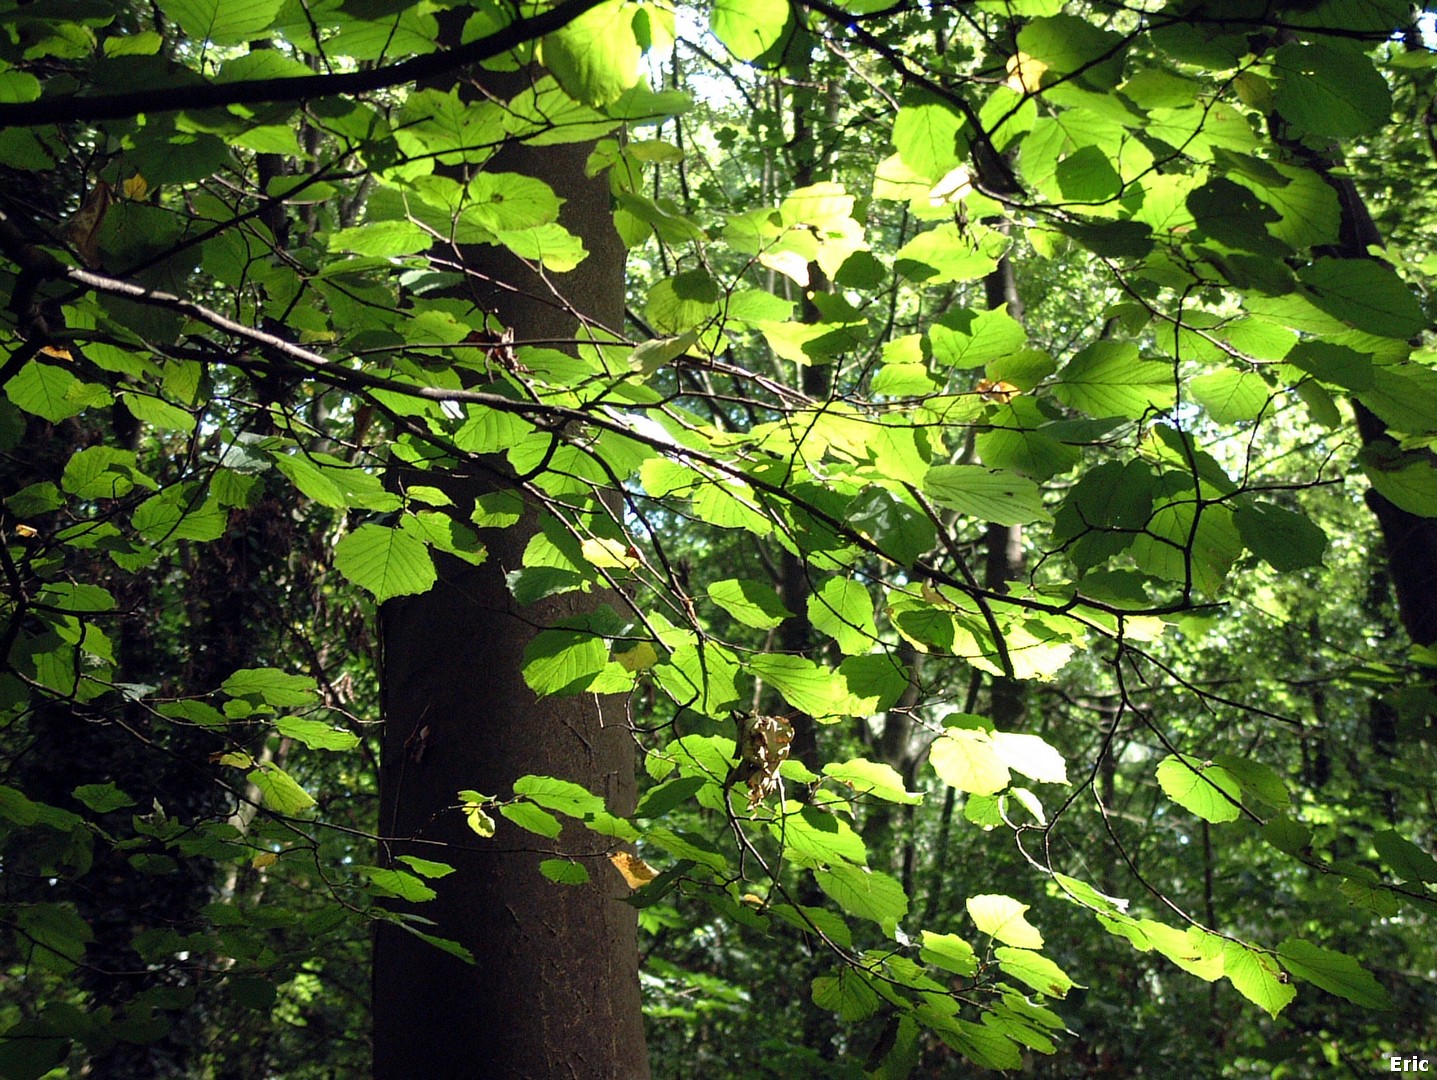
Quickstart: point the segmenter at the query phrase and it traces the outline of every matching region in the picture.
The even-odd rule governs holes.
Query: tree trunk
[[[1422,517],[1398,507],[1374,489],[1367,490],[1366,501],[1378,522],[1401,621],[1412,642],[1422,646],[1437,643],[1437,519]],[[1331,250],[1331,254],[1348,259],[1372,258],[1371,249],[1382,247],[1382,237],[1353,179],[1341,173],[1342,162],[1335,151],[1319,153],[1288,145],[1293,154],[1319,174],[1336,191],[1342,211],[1338,243]],[[1354,397],[1351,403],[1363,448],[1397,448],[1397,441],[1377,416]]]
[[[489,556],[481,567],[440,558],[438,584],[425,595],[389,601],[382,610],[385,729],[381,770],[381,828],[386,863],[405,854],[448,862],[458,871],[432,883],[438,898],[406,909],[435,923],[424,931],[458,942],[474,954],[475,964],[466,964],[393,925],[380,924],[374,948],[374,1075],[379,1080],[534,1077],[648,1077],[637,976],[636,913],[620,899],[628,891],[605,857],[605,839],[569,826],[554,841],[544,841],[501,820],[492,840],[477,837],[454,807],[461,788],[503,797],[523,774],[550,775],[584,785],[620,814],[633,809],[634,749],[621,710],[592,695],[536,699],[520,675],[524,648],[537,629],[591,608],[603,598],[574,592],[520,610],[506,588],[504,573],[519,566],[535,525],[533,513],[516,527],[482,534]],[[565,202],[560,220],[590,251],[579,269],[543,282],[517,260],[489,247],[467,254],[477,280],[495,283],[477,298],[520,340],[573,338],[579,330],[573,311],[615,328],[623,317],[623,249],[612,227],[607,182],[583,177],[589,145],[507,148],[487,167],[544,179]],[[441,481],[460,508],[504,483],[498,461],[493,469],[462,471]],[[580,858],[592,877],[586,886],[557,885],[541,876],[537,864],[555,851]],[[488,90],[505,90],[486,74]]]

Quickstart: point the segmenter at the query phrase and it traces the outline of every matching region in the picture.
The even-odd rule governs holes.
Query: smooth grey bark
[[[380,924],[374,946],[374,1075],[379,1080],[470,1078],[644,1078],[648,1076],[637,975],[636,911],[620,900],[628,890],[605,857],[611,842],[574,826],[548,842],[499,819],[497,835],[485,841],[470,830],[455,806],[461,788],[503,797],[524,774],[550,775],[582,784],[622,814],[633,809],[635,752],[622,709],[592,695],[536,699],[520,674],[524,647],[539,628],[593,607],[604,598],[573,593],[520,609],[505,588],[504,573],[517,567],[537,522],[533,512],[516,527],[481,532],[489,557],[480,567],[442,558],[439,583],[424,595],[389,601],[382,610],[385,726],[381,772],[383,859],[409,854],[449,862],[458,872],[432,883],[438,898],[404,909],[435,921],[426,931],[459,942],[476,956],[472,967],[394,926]],[[589,145],[506,149],[485,168],[542,178],[565,200],[560,220],[590,251],[578,270],[542,281],[520,262],[489,247],[467,253],[476,302],[496,314],[517,340],[574,338],[580,329],[577,313],[613,328],[621,325],[623,313],[623,248],[612,227],[607,182],[583,176]],[[441,483],[462,508],[478,494],[506,485],[501,461],[447,475]],[[540,875],[538,863],[556,853],[578,857],[592,876],[587,886],[558,886]],[[487,89],[506,92],[486,75]]]

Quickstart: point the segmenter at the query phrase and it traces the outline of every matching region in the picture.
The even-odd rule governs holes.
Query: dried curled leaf
[[[749,788],[748,807],[752,810],[779,786],[779,768],[788,757],[794,729],[784,717],[756,715],[742,717],[739,723],[738,749],[741,761],[736,778],[747,782]]]
[[[98,248],[100,230],[106,213],[113,200],[113,189],[106,181],[97,181],[86,195],[79,209],[63,224],[61,232],[64,240],[72,246],[84,265],[96,268],[100,264]]]
[[[619,851],[609,856],[609,861],[613,864],[630,888],[638,889],[652,881],[658,876],[658,872],[637,855],[624,851]]]

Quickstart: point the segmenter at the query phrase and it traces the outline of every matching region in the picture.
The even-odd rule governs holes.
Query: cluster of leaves
[[[5,752],[23,763],[56,711],[202,769],[213,801],[153,812],[124,775],[42,799],[15,764],[0,791],[7,857],[28,882],[0,900],[17,943],[7,976],[35,988],[0,1044],[0,1072],[37,1077],[70,1054],[158,1038],[153,1015],[190,1009],[203,975],[266,1007],[256,984],[290,983],[288,1007],[308,1007],[317,938],[348,910],[392,920],[458,956],[465,951],[383,905],[432,897],[452,868],[438,858],[373,867],[349,845],[374,824],[323,788],[369,794],[376,783],[363,722],[373,669],[333,655],[342,636],[307,635],[306,673],[286,669],[287,642],[221,640],[251,613],[204,609],[187,593],[261,595],[287,613],[422,594],[449,560],[482,564],[497,529],[526,529],[523,559],[505,578],[518,604],[589,594],[584,614],[539,629],[526,647],[522,678],[535,695],[627,694],[650,781],[634,815],[619,816],[570,778],[516,777],[510,796],[457,791],[452,811],[489,837],[496,815],[550,843],[570,818],[598,835],[656,937],[699,904],[733,932],[814,943],[811,1001],[852,1025],[879,1017],[873,1075],[904,1076],[926,1045],[999,1070],[1056,1050],[1072,979],[1025,913],[1040,903],[1077,938],[1096,928],[1209,983],[1221,979],[1275,1018],[1306,983],[1360,1006],[1387,1008],[1391,991],[1328,940],[1318,891],[1276,936],[1261,920],[1179,905],[1116,834],[1107,803],[1140,799],[1182,839],[1261,859],[1279,890],[1329,878],[1360,909],[1430,916],[1437,862],[1393,827],[1355,842],[1317,798],[1295,797],[1284,748],[1200,726],[1201,707],[1284,717],[1308,706],[1223,699],[1183,673],[1182,652],[1222,618],[1219,605],[1252,596],[1249,580],[1314,580],[1354,515],[1318,501],[1347,471],[1409,515],[1437,517],[1437,375],[1421,336],[1431,322],[1397,254],[1352,250],[1338,148],[1387,133],[1394,80],[1427,72],[1387,39],[1410,18],[1405,4],[1066,6],[1046,0],[917,6],[714,3],[701,44],[662,3],[476,4],[157,0],[158,19],[115,4],[12,5],[0,49],[0,160],[27,183],[0,201],[4,328]],[[555,290],[589,255],[545,181],[492,165],[511,146],[585,146],[633,265],[629,325],[584,324],[575,341],[515,341],[476,297],[475,249],[500,251]],[[97,845],[140,874],[251,872],[250,887],[196,908],[186,933],[145,931],[132,948],[163,980],[118,1015],[85,1014],[85,991],[57,992],[97,933],[74,899],[45,899],[41,881],[85,881]],[[1088,792],[1124,864],[1162,912],[1140,911],[1119,875],[1075,874],[1062,834]],[[1019,683],[1035,704],[1095,694],[1102,730],[976,716],[980,687]],[[720,45],[730,58],[702,74],[735,86],[733,104],[650,87],[644,68],[669,54],[697,66]],[[973,570],[991,526],[1023,531],[1032,570],[1005,585]],[[823,164],[797,129],[826,107],[833,128],[881,115],[885,138],[851,137]],[[976,864],[950,917],[944,871],[959,796]],[[986,287],[1019,262],[1054,286],[1027,316]],[[281,519],[294,552],[238,591],[239,547],[264,549]],[[1344,395],[1375,415],[1392,438],[1338,451]],[[1030,876],[1023,888],[980,884],[1009,865],[980,843],[987,829],[1013,835]],[[443,475],[459,464],[504,478],[501,491],[457,501]],[[601,864],[561,854],[539,867],[559,887],[587,882]],[[1403,699],[1404,735],[1426,751],[1426,689]],[[784,756],[779,711],[822,746],[820,757]],[[476,100],[459,64],[486,63],[508,89]],[[744,146],[739,102],[753,87],[774,97]],[[146,638],[135,624],[147,604],[181,611]],[[1133,687],[1162,682],[1171,723]],[[690,188],[706,154],[734,162]],[[293,898],[257,903],[281,879]],[[700,978],[669,963],[659,982]],[[797,564],[801,589],[770,570]],[[454,19],[456,49],[433,51]]]

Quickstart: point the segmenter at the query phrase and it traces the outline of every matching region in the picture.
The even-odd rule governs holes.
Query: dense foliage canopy
[[[493,571],[528,620],[521,673],[531,703],[579,695],[622,720],[642,758],[636,807],[583,776],[515,772],[503,790],[443,790],[444,816],[467,826],[464,848],[530,858],[542,889],[622,891],[638,917],[649,1062],[660,1076],[900,1077],[1017,1069],[1036,1075],[1324,1075],[1436,1049],[1433,670],[1437,667],[1437,354],[1431,348],[1435,53],[1428,16],[1394,0],[722,0],[683,6],[656,0],[3,0],[0,4],[0,627],[0,1076],[325,1077],[369,1070],[369,928],[380,923],[463,961],[472,947],[423,916],[426,904],[471,871],[454,848],[379,820],[379,783],[424,784],[430,722],[384,745],[379,609]],[[607,189],[604,229],[627,251],[622,325],[569,299],[567,277],[614,255],[555,191],[562,159]],[[554,315],[516,328],[495,314],[517,293]],[[528,703],[475,702],[525,733]]]

